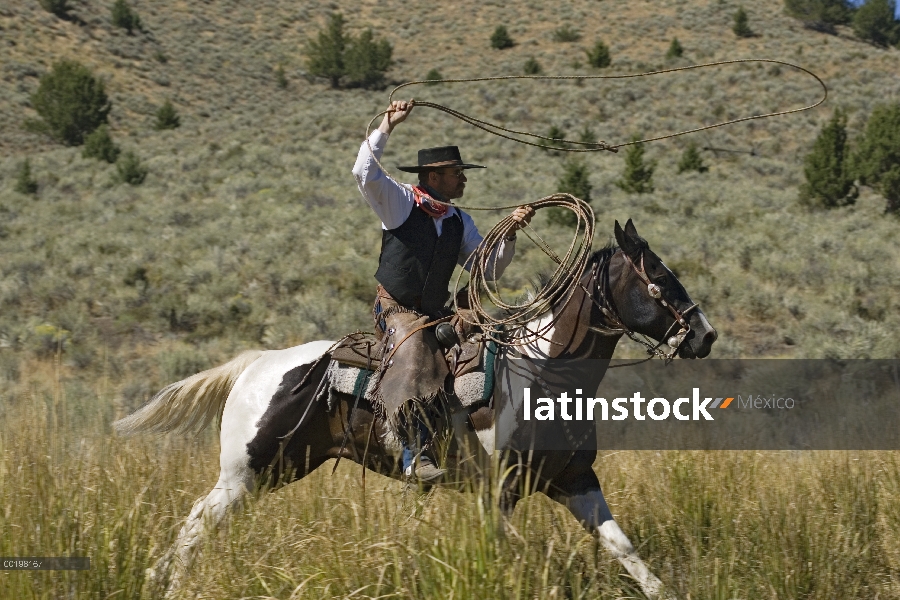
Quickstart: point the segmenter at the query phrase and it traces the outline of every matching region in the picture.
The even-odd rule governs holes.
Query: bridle
[[[691,330],[687,317],[689,313],[699,307],[698,302],[681,311],[662,297],[662,290],[658,285],[651,282],[644,267],[644,252],[640,256],[640,268],[635,264],[623,249],[622,256],[638,277],[646,286],[648,295],[672,314],[674,320],[658,343],[653,344],[645,339],[638,338],[638,334],[625,325],[613,301],[609,280],[609,266],[611,259],[595,265],[591,279],[596,282],[596,289],[599,295],[599,300],[594,293],[589,293],[590,298],[604,316],[612,323],[613,327],[589,327],[595,332],[608,335],[612,334],[623,333],[635,342],[645,346],[649,355],[648,360],[657,357],[664,359],[667,363],[673,360],[678,350]],[[664,342],[671,349],[667,352],[660,349]],[[678,332],[670,336],[676,326],[681,326]]]

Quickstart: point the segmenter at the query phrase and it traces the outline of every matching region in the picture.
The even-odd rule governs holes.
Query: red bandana
[[[418,186],[414,186],[412,190],[414,194],[416,205],[422,209],[425,213],[434,218],[439,218],[443,216],[448,212],[449,208],[448,204],[439,203],[430,196],[426,190]]]

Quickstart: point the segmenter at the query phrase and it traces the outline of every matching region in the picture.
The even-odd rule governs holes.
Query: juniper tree
[[[540,64],[534,57],[530,57],[524,64],[523,70],[526,75],[537,75],[542,72],[542,68]]]
[[[33,195],[37,193],[38,188],[38,184],[32,177],[30,165],[30,161],[27,157],[20,167],[17,176],[16,183],[14,188],[16,192],[27,195]]]
[[[492,48],[500,50],[512,47],[516,44],[509,34],[506,27],[502,25],[498,25],[491,36],[490,41]]]
[[[650,193],[654,191],[652,180],[653,173],[656,165],[654,161],[645,162],[644,157],[645,150],[642,144],[634,144],[627,148],[625,159],[626,163],[625,170],[621,179],[615,182],[616,186],[629,193]]]
[[[128,151],[118,158],[116,165],[117,173],[113,178],[115,182],[127,183],[131,185],[138,185],[142,183],[148,173],[148,169],[142,165],[137,155],[133,151]]]
[[[865,129],[853,158],[853,172],[858,175],[860,182],[873,187],[887,199],[889,210],[896,211],[900,206],[900,103],[876,106],[869,117]]]
[[[585,50],[588,57],[588,61],[590,65],[596,68],[605,68],[611,65],[611,56],[608,46],[599,39],[591,50]]]
[[[425,81],[435,82],[426,85],[434,85],[438,82],[443,80],[443,77],[439,70],[435,68],[431,68],[425,77]]]
[[[133,30],[141,30],[141,22],[139,17],[136,12],[132,10],[125,0],[116,0],[111,10],[111,21],[114,26],[126,29],[129,34],[133,33]]]
[[[344,16],[340,13],[332,13],[325,29],[318,32],[316,39],[308,42],[305,51],[309,71],[312,75],[330,79],[333,88],[338,88],[341,77],[345,74],[344,57],[348,39],[343,31],[344,23]]]
[[[838,108],[832,117],[819,133],[810,152],[804,159],[804,171],[806,182],[800,187],[800,201],[807,205],[831,208],[853,204],[858,196],[858,190],[854,183],[854,177],[850,167],[846,128],[846,114]]]
[[[751,37],[755,34],[750,27],[748,16],[743,7],[739,7],[738,11],[734,15],[734,22],[732,30],[738,37],[746,38],[747,37]]]
[[[163,105],[156,111],[156,120],[154,124],[154,129],[159,130],[166,130],[178,128],[180,125],[180,118],[176,110],[168,98]]]
[[[834,25],[850,23],[853,12],[853,5],[846,0],[785,0],[785,10],[790,16],[802,20],[807,27],[816,30],[831,33],[835,33]]]
[[[570,194],[585,201],[590,203],[592,186],[590,182],[587,166],[579,160],[571,160],[564,163],[564,171],[557,183],[557,192]],[[548,210],[548,220],[552,223],[564,226],[575,226],[577,222],[577,216],[571,211],[558,207],[553,207]]]
[[[25,123],[30,129],[47,133],[59,141],[67,145],[81,145],[85,136],[107,121],[111,105],[105,91],[104,83],[99,79],[94,77],[88,68],[75,61],[63,60],[53,65],[52,70],[42,76],[37,90],[31,97],[32,105],[43,121]]]
[[[286,89],[288,86],[288,80],[287,80],[284,68],[282,65],[278,65],[275,71],[276,82],[279,89]]]
[[[82,153],[83,158],[94,158],[105,161],[109,163],[115,163],[120,153],[120,151],[113,141],[109,133],[109,129],[107,125],[102,125],[93,132],[85,137],[84,146]]]
[[[678,174],[688,171],[695,171],[703,173],[708,171],[708,167],[704,164],[696,143],[690,143],[683,153],[678,165]]]
[[[69,8],[68,0],[40,0],[40,4],[43,9],[61,18],[67,17]]]
[[[375,88],[383,86],[386,72],[392,64],[392,45],[385,39],[376,40],[371,29],[367,29],[356,39],[351,38],[345,54],[344,62],[346,75],[351,84],[367,88]]]
[[[677,38],[673,38],[668,50],[667,49],[666,58],[671,59],[678,58],[682,56],[684,51],[683,47]]]
[[[900,42],[900,24],[896,18],[896,0],[868,0],[858,8],[853,19],[853,29],[857,37],[877,45],[886,47]]]

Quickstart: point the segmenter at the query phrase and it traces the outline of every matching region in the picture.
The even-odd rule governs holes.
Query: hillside
[[[720,333],[711,357],[899,358],[900,219],[884,213],[885,199],[864,187],[855,206],[812,212],[798,203],[803,157],[837,106],[846,109],[851,140],[878,103],[900,101],[900,51],[866,45],[842,27],[835,36],[814,32],[784,14],[780,0],[745,3],[755,37],[739,39],[730,31],[737,0],[470,1],[416,6],[394,0],[347,2],[130,0],[145,28],[132,36],[110,25],[110,0],[71,0],[70,19],[62,20],[27,0],[0,4],[0,479],[0,555],[91,555],[92,572],[12,573],[0,583],[2,597],[148,597],[144,569],[170,545],[195,499],[215,485],[218,461],[213,432],[195,439],[121,439],[110,434],[110,422],[143,403],[160,387],[253,348],[280,348],[368,328],[381,233],[349,173],[370,119],[386,106],[391,87],[438,69],[445,78],[518,75],[531,57],[550,75],[622,75],[741,57],[795,62],[823,77],[829,100],[818,109],[647,144],[647,158],[656,162],[653,194],[629,195],[615,185],[624,168],[624,152],[582,155],[590,173],[599,247],[611,240],[614,222],[633,218],[639,231],[674,271]],[[539,496],[521,502],[508,536],[481,494],[403,495],[400,484],[374,475],[361,488],[358,467],[345,461],[333,477],[322,468],[307,480],[253,504],[211,543],[183,597],[452,597],[547,598],[636,597],[633,583],[562,508]],[[896,453],[780,453],[622,452],[600,457],[595,466],[614,514],[654,570],[683,597],[900,598]],[[440,103],[506,126],[545,134],[553,126],[613,143],[816,102],[818,84],[790,67],[748,63],[637,79],[487,82],[419,86],[400,94]],[[385,166],[414,162],[416,148],[456,143],[466,160],[490,166],[470,177],[463,205],[489,207],[535,200],[554,192],[568,157],[505,141],[422,107],[393,133]],[[139,156],[149,175],[138,187],[112,181],[116,168],[24,129],[40,76],[61,58],[78,59],[104,78],[113,106],[110,118],[113,140]],[[370,27],[394,46],[387,90],[334,89],[307,76],[302,48],[338,9],[354,34]],[[535,247],[520,239],[516,259],[503,280],[505,294],[521,294],[551,262]],[[677,163],[690,140],[700,145],[709,172],[677,174]],[[538,215],[533,227],[556,248],[565,248],[571,233]],[[168,98],[182,117],[179,129],[154,131],[154,113]],[[587,65],[585,50],[600,38],[611,48],[612,67],[600,71]],[[17,173],[27,157],[39,188],[35,196],[14,192]],[[490,49],[491,31],[505,23],[517,45],[502,51]],[[578,42],[555,42],[552,33],[566,24],[583,34]],[[473,212],[482,232],[494,225],[501,212]],[[686,49],[681,59],[664,58],[674,36]],[[642,356],[642,348],[625,340],[617,356]],[[284,67],[288,87],[278,87],[277,67]]]

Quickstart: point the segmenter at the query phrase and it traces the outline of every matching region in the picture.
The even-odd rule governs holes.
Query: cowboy
[[[443,395],[449,370],[434,331],[428,324],[449,314],[445,306],[450,296],[448,288],[456,264],[468,269],[467,259],[483,239],[471,217],[452,205],[450,201],[462,198],[467,180],[465,170],[485,167],[464,162],[456,145],[419,150],[417,166],[397,167],[404,172],[418,173],[418,186],[399,184],[381,171],[372,154],[380,161],[390,132],[408,117],[415,103],[411,101],[392,101],[380,126],[362,144],[353,170],[360,192],[382,222],[382,246],[376,278],[379,283],[373,313],[377,332],[382,335],[385,351],[376,392],[375,409],[385,418],[403,446],[402,469],[406,476],[427,483],[438,479],[445,473],[426,452],[433,435],[426,416],[434,402]],[[529,223],[534,213],[531,207],[519,207],[512,214],[514,229],[489,256],[486,273],[499,277],[514,256],[515,231]]]

